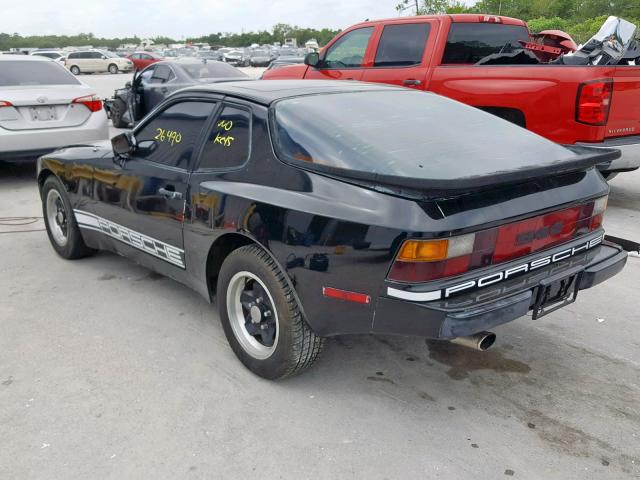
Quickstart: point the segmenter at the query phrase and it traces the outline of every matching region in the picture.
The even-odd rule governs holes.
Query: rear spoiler
[[[296,162],[297,166],[310,171],[371,188],[387,193],[415,194],[413,196],[424,198],[439,198],[458,195],[501,186],[528,182],[542,177],[555,176],[575,172],[585,171],[598,165],[606,165],[621,156],[621,151],[613,148],[605,148],[570,145],[564,147],[574,153],[574,157],[539,167],[535,166],[516,170],[498,171],[482,175],[452,179],[424,179],[378,174],[369,172],[355,171],[343,169],[316,164],[311,167],[301,162]]]

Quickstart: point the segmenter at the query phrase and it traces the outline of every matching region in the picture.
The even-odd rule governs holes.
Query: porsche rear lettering
[[[449,298],[454,294],[464,292],[476,288],[481,288],[501,282],[508,279],[561,261],[599,245],[603,241],[604,235],[597,237],[578,246],[566,249],[551,255],[539,258],[529,262],[512,267],[503,271],[495,272],[485,276],[456,285],[447,288],[442,290],[442,298]]]

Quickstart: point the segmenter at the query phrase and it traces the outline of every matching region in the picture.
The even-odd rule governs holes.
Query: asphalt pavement
[[[640,257],[630,257],[625,271],[604,284],[580,294],[576,303],[534,322],[528,317],[496,329],[498,339],[495,348],[481,354],[447,343],[392,336],[346,336],[332,339],[319,363],[302,376],[271,383],[254,376],[237,361],[225,339],[215,307],[185,287],[109,252],[72,262],[59,258],[50,246],[43,226],[33,164],[0,164],[0,479],[174,479],[178,478],[285,479],[415,479],[619,479],[640,477],[640,310],[638,303]],[[608,233],[640,242],[640,171],[614,178],[605,223]],[[106,95],[129,75],[88,75],[80,78]]]

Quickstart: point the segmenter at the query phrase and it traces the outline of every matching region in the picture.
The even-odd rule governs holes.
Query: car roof
[[[310,95],[370,91],[380,91],[392,89],[400,91],[412,91],[408,89],[391,86],[387,84],[323,80],[244,80],[189,87],[181,90],[182,93],[195,92],[208,92],[247,99],[260,104],[268,105],[281,99]]]
[[[40,56],[36,55],[0,55],[0,61],[40,61],[38,62],[47,61],[54,61],[47,57]]]

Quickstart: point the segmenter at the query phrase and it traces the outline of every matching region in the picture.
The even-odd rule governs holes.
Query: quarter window
[[[216,104],[212,102],[184,101],[167,107],[136,133],[137,149],[133,157],[142,158],[157,163],[189,170],[191,166],[191,157],[202,132],[205,123],[214,110]]]
[[[361,67],[362,63],[368,44],[370,38],[373,31],[373,27],[366,27],[349,32],[336,41],[330,48],[324,60],[327,68]]]
[[[200,163],[200,169],[220,169],[237,167],[242,165],[247,161],[250,149],[251,129],[251,115],[249,111],[236,106],[226,105],[216,120],[210,133],[207,137],[207,142],[203,151]]]
[[[407,24],[391,25],[385,26],[381,37],[374,62],[374,66],[379,67],[392,67],[417,65],[421,63],[429,32],[431,26],[427,23],[419,24]]]

